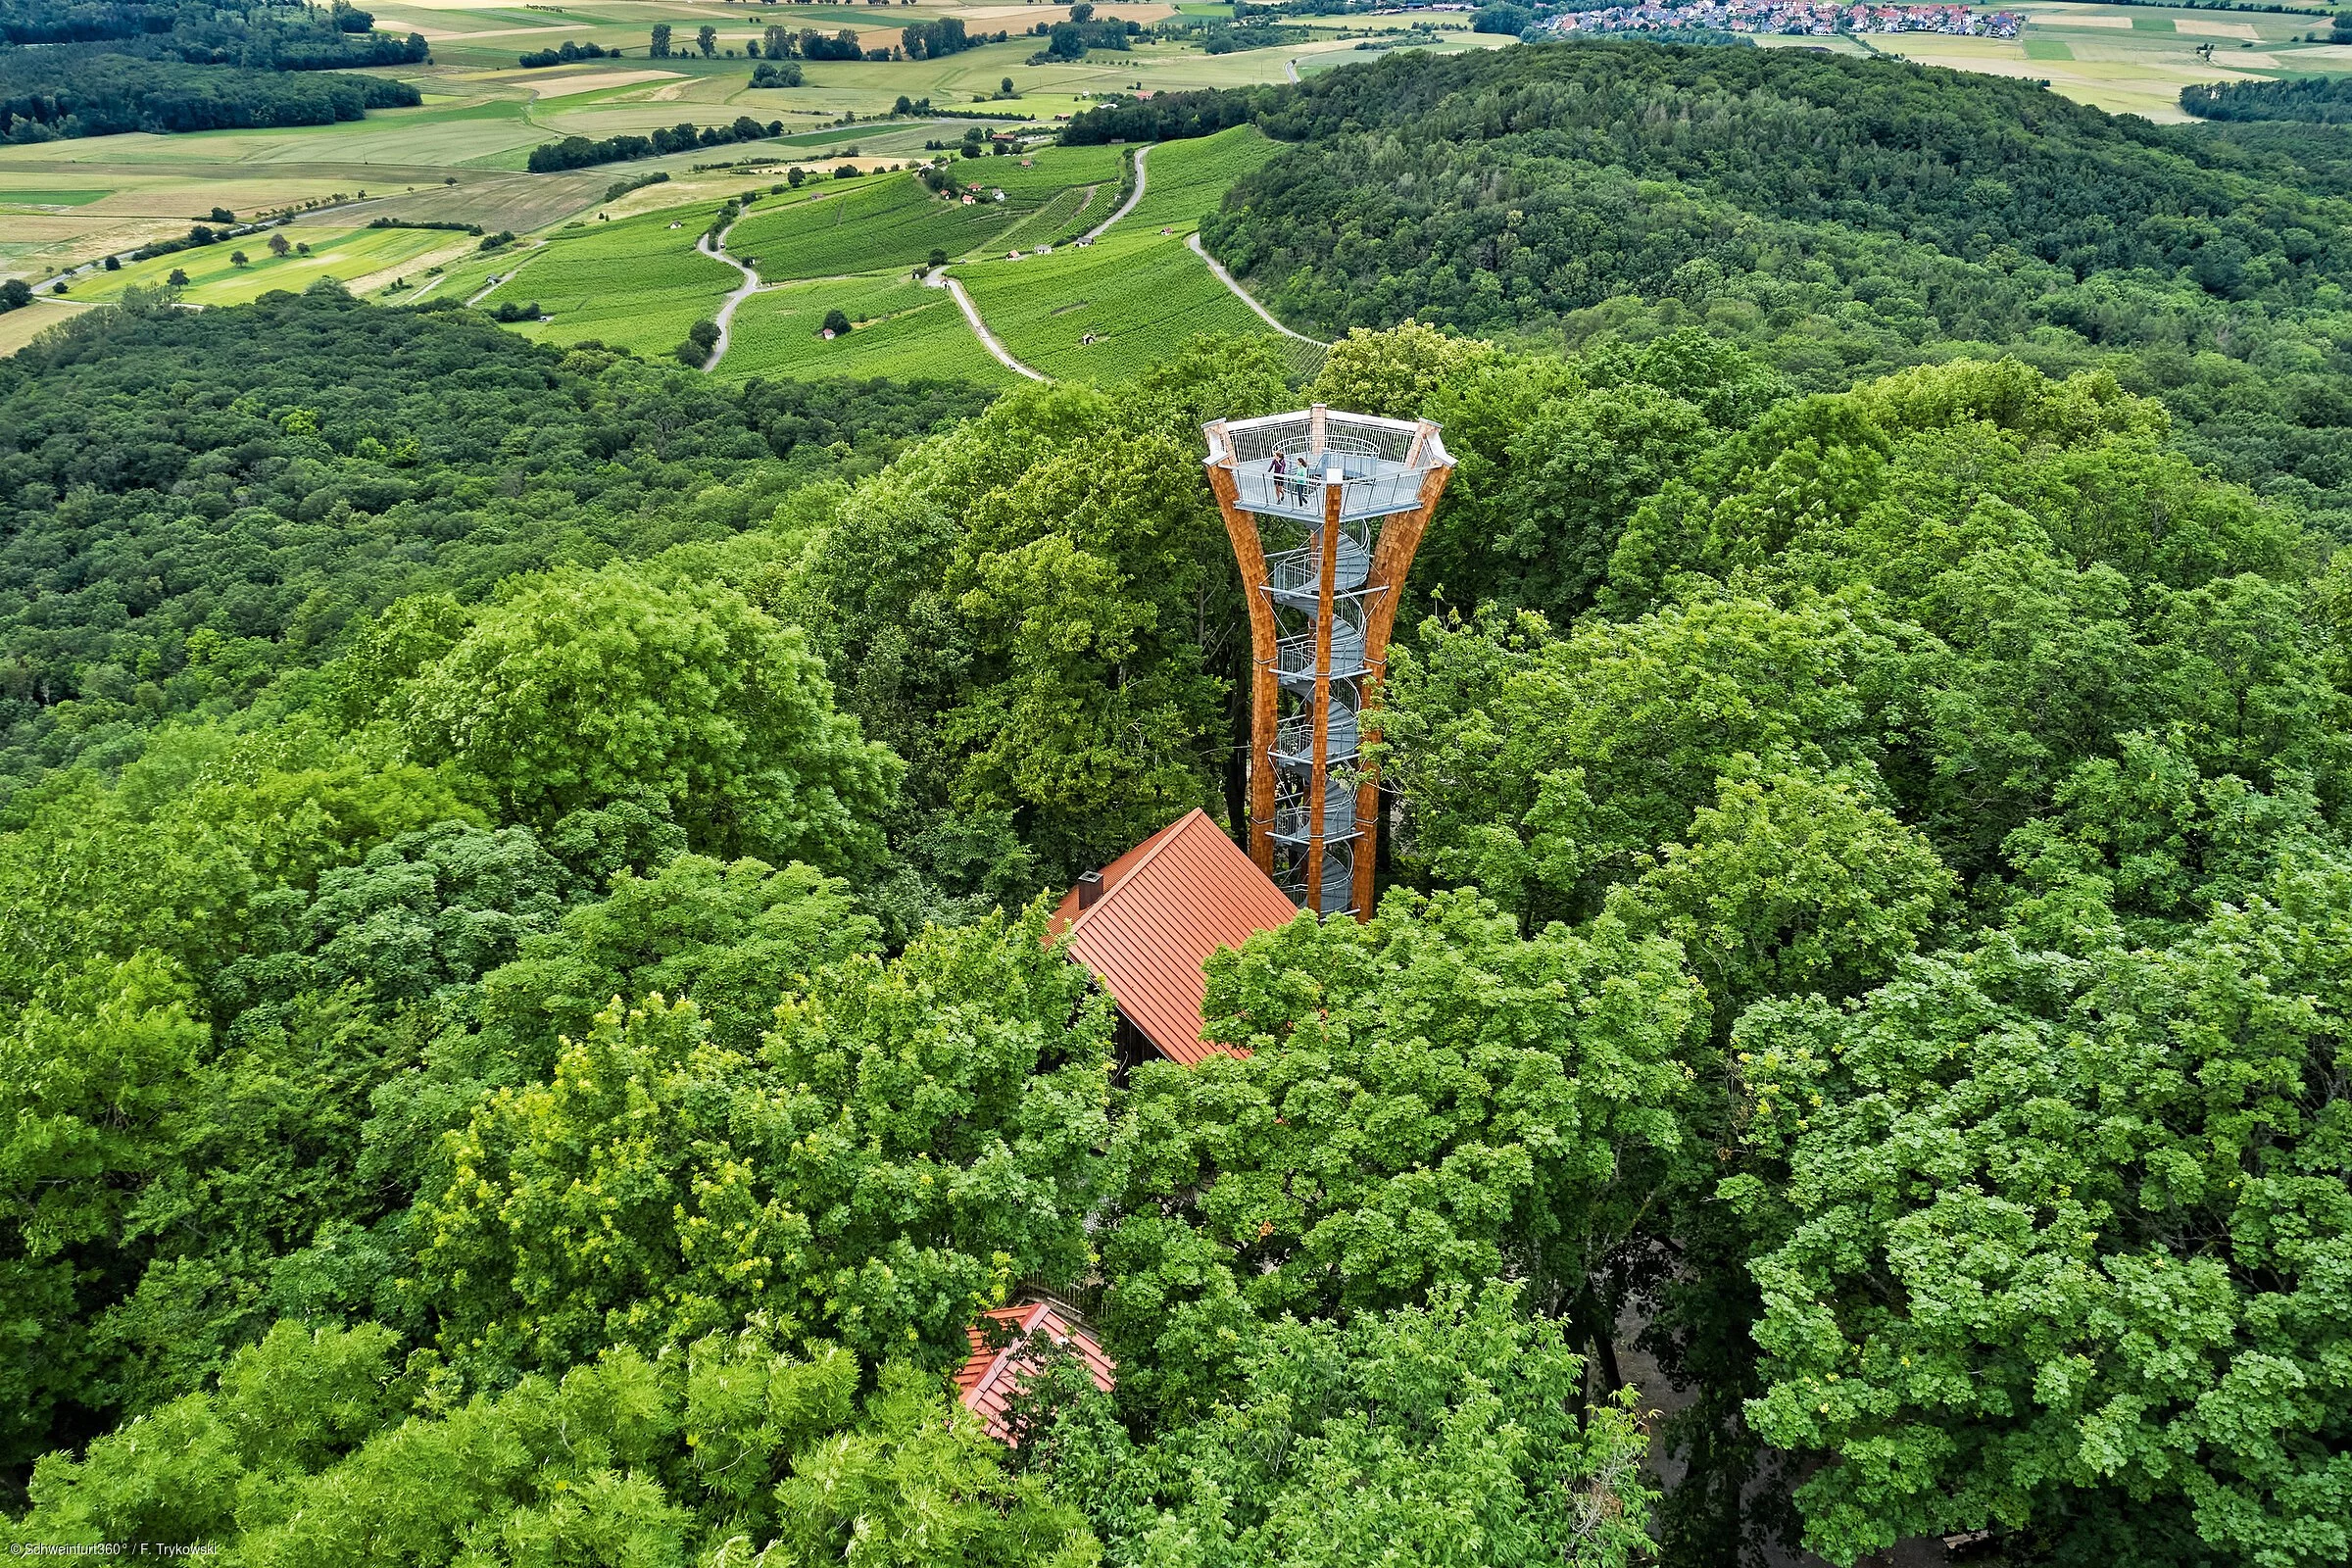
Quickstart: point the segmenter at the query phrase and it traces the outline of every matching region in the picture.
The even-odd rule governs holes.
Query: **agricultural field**
[[[304,220],[357,227],[379,216],[466,222],[523,233],[546,231],[598,210],[614,181],[658,169],[689,181],[697,164],[757,162],[830,169],[847,160],[866,169],[920,160],[928,143],[957,143],[967,125],[1052,124],[1114,93],[1281,81],[1297,62],[1355,62],[1354,39],[1414,26],[1403,17],[1336,20],[1297,48],[1207,55],[1194,41],[1139,39],[1128,51],[1095,50],[1084,60],[1029,65],[1041,42],[1026,29],[1065,14],[1054,4],[736,5],[717,0],[590,0],[583,4],[517,6],[460,0],[389,0],[372,8],[379,29],[423,34],[433,51],[430,63],[386,69],[420,88],[425,102],[335,125],[111,136],[0,148],[0,274],[44,281],[62,270],[180,233],[218,205],[246,218],[337,203],[336,212]],[[1009,38],[933,60],[804,62],[802,86],[753,89],[749,48],[769,25],[854,31],[869,48],[898,43],[903,26],[954,17],[975,35],[1006,30]],[[531,148],[569,135],[642,134],[682,122],[720,123],[744,115],[789,127],[783,138],[554,174],[524,172]],[[1114,4],[1097,13],[1146,25],[1222,23],[1232,15],[1225,4]],[[620,56],[525,69],[518,57],[570,42],[618,51]],[[1442,48],[1500,45],[1454,18],[1429,36]],[[662,201],[697,201],[708,192],[681,190],[630,198],[629,212]],[[651,58],[654,25],[671,27],[674,54]],[[900,100],[928,103],[929,115],[889,119]],[[714,28],[710,58],[694,42],[702,25]],[[1023,231],[1019,244],[1054,239]]]
[[[50,327],[55,326],[89,309],[88,305],[44,297],[31,307],[0,314],[0,357],[15,353]]]
[[[1291,356],[1320,361],[1320,350],[1276,335],[1187,248],[1186,229],[1166,234],[1122,224],[1089,248],[1062,247],[1052,256],[978,263],[955,268],[993,331],[1015,357],[1055,379],[1120,380],[1147,368],[1175,345],[1205,331],[1268,337]]]
[[[760,191],[728,241],[768,285],[846,277],[872,318],[847,338],[825,345],[804,317],[821,292],[770,285],[743,301],[720,374],[779,374],[800,364],[940,365],[989,380],[1004,377],[943,291],[913,289],[909,274],[935,250],[947,253],[993,331],[1023,361],[1054,376],[1117,377],[1192,331],[1270,332],[1182,243],[1228,187],[1279,150],[1253,130],[1157,147],[1139,208],[1093,247],[1062,243],[1106,218],[1118,200],[1131,149],[1033,147],[1025,156],[954,161],[958,199],[936,198],[909,172],[976,124],[991,132],[1024,122],[1041,132],[1111,93],[1278,81],[1375,59],[1362,45],[1408,31],[1417,46],[1443,51],[1506,46],[1456,17],[1329,19],[1294,46],[1214,56],[1177,39],[1033,67],[1031,26],[1064,14],[1051,4],[744,7],[715,0],[601,0],[546,6],[386,0],[378,26],[426,35],[433,61],[395,70],[424,90],[424,105],[329,126],[117,136],[0,148],[0,274],[46,279],[232,211],[240,220],[292,211],[283,235],[312,254],[270,257],[265,233],[70,279],[71,303],[97,303],[184,270],[188,304],[225,306],[330,275],[387,305],[455,297],[492,308],[536,303],[552,318],[514,323],[524,335],[562,343],[592,337],[651,355],[664,355],[742,282],[736,270],[692,248],[720,201]],[[2056,90],[2106,108],[2173,121],[2184,82],[2352,69],[2352,49],[2311,41],[2325,12],[2230,12],[2029,0],[2027,32],[2013,41],[1908,34],[1819,40],[1835,48],[2049,80]],[[752,89],[749,47],[768,25],[855,31],[869,48],[897,41],[901,26],[950,17],[1010,37],[938,60],[804,62],[800,87]],[[543,175],[523,170],[531,147],[571,134],[599,137],[748,116],[788,126],[783,137]],[[1229,19],[1215,0],[1099,7],[1146,25]],[[484,254],[463,233],[365,227],[374,218],[478,224],[523,236],[514,248]],[[622,53],[550,68],[521,68],[517,56],[571,41]],[[649,36],[666,23],[677,54],[651,58]],[[792,193],[770,193],[796,168],[816,176]],[[8,353],[38,327],[19,322],[0,335]],[[900,99],[927,102],[930,113],[892,118]],[[709,58],[694,46],[702,25],[715,29]],[[868,172],[854,181],[829,177],[845,164]],[[617,189],[659,172],[666,182]]]
[[[1145,192],[1135,209],[1091,246],[1062,246],[1049,256],[995,257],[951,269],[963,282],[990,327],[1017,359],[1055,378],[1117,380],[1143,369],[1174,344],[1205,331],[1268,337],[1302,370],[1320,360],[1319,348],[1277,335],[1190,250],[1185,241],[1235,180],[1262,164],[1279,149],[1253,127],[1239,127],[1210,137],[1155,145],[1147,160]]]
[[[1018,378],[990,356],[973,335],[953,299],[944,289],[926,287],[902,275],[794,282],[760,291],[746,299],[733,316],[730,349],[715,372],[727,379],[839,376],[961,379],[988,385],[1011,384]],[[855,323],[851,333],[826,342],[820,331],[826,314],[838,308]]]
[[[2018,6],[2030,20],[2019,39],[2007,40],[1916,33],[1873,36],[1870,49],[1927,64],[1988,74],[2041,79],[2064,95],[2115,113],[2133,113],[2164,123],[2187,120],[2177,104],[2181,87],[2194,83],[2352,70],[2352,47],[2313,42],[2307,34],[2328,35],[2328,11],[2263,12],[2054,3]]]
[[[696,321],[713,315],[726,294],[740,286],[743,277],[732,266],[694,250],[695,241],[717,212],[714,204],[657,212],[615,221],[599,221],[560,231],[521,257],[478,303],[486,309],[536,302],[551,320],[522,323],[517,329],[538,340],[566,343],[592,338],[651,356],[672,351]]]
[[[71,297],[90,304],[118,300],[125,288],[164,285],[175,270],[187,275],[179,297],[186,303],[208,307],[247,303],[271,290],[299,291],[321,277],[332,277],[361,293],[387,283],[406,272],[470,255],[479,242],[466,234],[440,230],[387,229],[341,230],[288,227],[251,234],[128,265],[118,271],[85,273],[74,282]],[[290,248],[283,257],[271,254],[271,237],[285,238]],[[308,256],[291,249],[297,243],[311,247]]]
[[[1121,223],[1122,227],[1175,226],[1188,230],[1218,206],[1227,190],[1239,179],[1256,171],[1280,151],[1279,145],[1251,126],[1243,126],[1208,137],[1157,145],[1149,153],[1144,196]]]
[[[1073,232],[1090,213],[1099,220],[1110,212],[1122,176],[1118,148],[1051,149],[1027,165],[1012,157],[958,161],[951,167],[961,183],[979,186],[972,204],[934,194],[909,172],[859,180],[789,208],[749,212],[728,234],[728,249],[755,262],[763,278],[812,277],[912,268],[936,249],[953,256],[1053,242]]]

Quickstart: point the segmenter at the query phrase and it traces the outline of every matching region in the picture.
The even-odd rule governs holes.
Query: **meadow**
[[[419,271],[443,259],[454,261],[473,252],[479,242],[468,235],[442,230],[285,228],[251,234],[124,266],[120,271],[90,273],[74,285],[71,297],[92,304],[118,300],[125,288],[165,285],[175,270],[187,275],[179,297],[186,303],[209,307],[247,303],[275,288],[298,292],[322,277],[332,277],[355,290],[368,291],[411,270]],[[273,255],[268,245],[273,235],[311,248],[311,254]]]

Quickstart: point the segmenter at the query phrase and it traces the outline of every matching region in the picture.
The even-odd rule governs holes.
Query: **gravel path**
[[[498,274],[473,294],[467,297],[464,303],[468,306],[474,305],[511,278],[545,247],[539,246],[528,251],[517,260],[514,267],[506,272]]]
[[[1126,215],[1140,202],[1146,191],[1146,159],[1151,147],[1147,145],[1137,148],[1135,160],[1135,185],[1127,200],[1108,216],[1102,222],[1087,232],[1082,238],[1090,242],[1098,238]]]
[[[973,302],[958,280],[946,276],[942,270],[932,270],[922,280],[926,286],[946,288],[960,308],[971,329],[990,354],[1007,368],[1025,377],[1040,381],[1051,381],[1051,377],[1015,359],[988,327]]]
[[[724,251],[725,230],[714,241],[708,233],[696,242],[698,249],[736,268],[743,274],[744,282],[740,287],[726,296],[713,319],[719,333],[711,354],[703,368],[707,374],[715,369],[723,359],[729,347],[731,318],[741,301],[760,286],[759,275],[753,269]]]
[[[1250,294],[1226,269],[1207,253],[1196,232],[1187,237],[1188,245],[1225,285],[1267,324],[1284,335],[1298,341],[1324,347],[1330,346],[1322,340],[1315,339],[1290,328],[1273,316]]]

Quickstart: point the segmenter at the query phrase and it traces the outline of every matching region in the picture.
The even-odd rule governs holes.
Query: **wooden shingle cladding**
[[[1054,911],[1051,933],[1068,933],[1067,954],[1096,976],[1116,1003],[1122,1017],[1160,1054],[1188,1067],[1224,1049],[1203,1040],[1204,961],[1220,948],[1237,948],[1257,932],[1283,925],[1299,912],[1287,896],[1202,810],[1195,809],[1105,866],[1092,904],[1079,908],[1080,892],[1073,890]]]

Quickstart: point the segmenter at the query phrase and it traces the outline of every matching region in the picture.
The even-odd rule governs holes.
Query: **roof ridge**
[[[1093,905],[1079,913],[1066,929],[1065,936],[1073,940],[1091,917],[1113,903],[1122,889],[1132,884],[1152,861],[1182,835],[1182,831],[1197,817],[1208,821],[1204,808],[1196,807],[1154,835],[1158,842],[1152,843],[1116,883],[1105,889]]]

